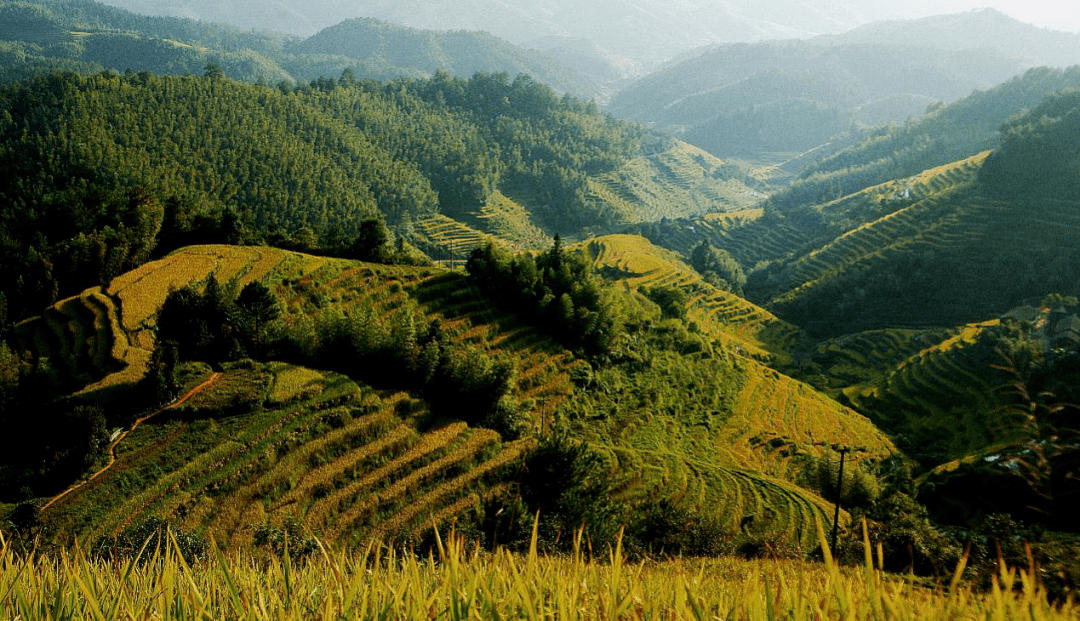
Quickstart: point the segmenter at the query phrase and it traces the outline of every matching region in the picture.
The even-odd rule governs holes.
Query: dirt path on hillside
[[[85,480],[69,488],[52,499],[41,508],[42,512],[69,494],[85,486],[110,469],[117,462],[115,450],[119,443],[133,431],[143,422],[165,411],[182,405],[194,396],[210,386],[222,375],[218,371],[210,375],[206,380],[193,388],[173,402],[155,411],[138,418],[129,428],[121,433],[108,447],[109,459],[108,463]]]

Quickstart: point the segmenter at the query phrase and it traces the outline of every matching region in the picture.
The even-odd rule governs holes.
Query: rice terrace
[[[142,0],[0,0],[0,529],[0,619],[1080,619],[1080,417],[1080,28],[1061,7],[1048,19],[1034,3],[988,0],[995,7],[937,16],[909,3],[804,0],[767,4],[656,0],[344,3],[280,0],[264,7],[191,0],[170,7]]]

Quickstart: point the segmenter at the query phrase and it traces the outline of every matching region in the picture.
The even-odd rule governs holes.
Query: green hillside
[[[780,271],[780,292],[767,306],[774,312],[816,334],[830,336],[883,327],[920,327],[956,325],[1003,313],[1027,301],[1035,301],[1052,292],[1077,293],[1074,240],[1076,236],[1080,203],[1072,199],[1027,197],[1004,199],[989,194],[975,184],[940,192],[854,230],[816,251],[787,264]]]
[[[336,317],[366,317],[391,339],[401,338],[403,328],[436,320],[447,340],[442,348],[507,364],[512,370],[509,396],[525,422],[520,441],[490,428],[491,421],[443,403],[377,368],[341,366],[341,360],[323,362],[352,370],[348,376],[284,363],[232,362],[212,376],[204,365],[187,365],[187,387],[201,386],[183,405],[146,419],[114,446],[115,463],[48,506],[43,515],[54,538],[88,540],[109,535],[150,515],[170,515],[189,532],[204,533],[228,547],[250,546],[255,525],[278,528],[292,518],[336,544],[357,544],[372,536],[420,541],[432,521],[473,518],[515,489],[514,474],[540,436],[555,424],[566,425],[597,450],[614,499],[629,506],[665,500],[715,521],[727,537],[752,536],[803,547],[814,546],[813,520],[825,518],[830,506],[815,494],[793,484],[802,457],[826,455],[836,441],[858,446],[863,458],[882,458],[892,444],[866,420],[801,384],[748,360],[737,361],[702,341],[699,354],[671,349],[662,333],[641,332],[636,322],[654,312],[644,300],[630,302],[632,319],[608,363],[587,362],[558,347],[516,317],[493,306],[458,274],[435,268],[394,267],[323,258],[258,247],[198,246],[184,249],[56,305],[43,316],[21,323],[16,330],[18,347],[68,364],[87,384],[79,398],[104,408],[108,418],[154,364],[157,310],[170,290],[215,278],[233,292],[251,282],[269,282],[284,310],[278,329],[289,334],[323,330]],[[648,368],[637,367],[630,360],[643,355],[655,360]],[[674,404],[693,389],[700,404]],[[668,416],[641,414],[675,407]],[[596,383],[605,386],[603,398],[593,389]],[[722,378],[711,391],[700,390]]]
[[[780,211],[799,213],[799,208],[830,201],[890,180],[915,175],[922,171],[965,159],[998,145],[1001,138],[1000,128],[1007,120],[1039,105],[1045,97],[1055,92],[1080,87],[1080,68],[1054,69],[1040,66],[990,88],[975,91],[963,98],[929,110],[925,116],[915,118],[908,123],[883,125],[852,134],[789,162],[784,168],[795,169],[798,179],[771,198]]]

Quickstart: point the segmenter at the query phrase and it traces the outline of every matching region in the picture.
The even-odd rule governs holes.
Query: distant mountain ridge
[[[1039,66],[1064,66],[1080,63],[1080,35],[1039,29],[1019,22],[996,11],[986,10],[916,20],[871,24],[848,33],[805,40],[721,45],[650,75],[621,91],[610,104],[612,113],[675,130],[684,139],[721,157],[736,155],[747,158],[768,151],[802,151],[827,141],[826,137],[795,131],[809,114],[815,124],[839,133],[855,124],[874,125],[920,116],[932,103],[954,101],[976,90],[992,87],[1029,68]]]
[[[359,17],[372,17],[418,28],[484,30],[520,45],[551,36],[590,39],[614,55],[631,59],[645,69],[696,46],[725,41],[752,41],[781,38],[803,38],[830,32],[841,32],[870,21],[904,16],[905,9],[870,8],[856,1],[788,0],[760,3],[744,0],[728,0],[721,3],[697,0],[674,3],[663,0],[645,0],[628,4],[619,0],[594,0],[586,3],[563,0],[543,0],[535,3],[524,0],[364,0],[352,3],[335,0],[254,2],[250,0],[112,0],[112,4],[142,13],[179,16],[230,23],[250,28],[268,28],[305,36],[343,20]]]
[[[402,72],[415,71],[430,74],[440,71],[466,78],[477,72],[504,72],[511,76],[526,73],[543,83],[570,86],[575,93],[593,93],[597,89],[580,75],[538,52],[526,50],[485,32],[471,31],[438,31],[409,28],[370,18],[356,18],[331,26],[298,43],[287,45],[285,49],[290,53],[340,55],[374,64],[383,64],[388,68],[398,67]]]
[[[160,74],[201,73],[207,64],[217,64],[227,76],[251,82],[305,82],[324,77],[336,78],[349,68],[357,78],[392,79],[403,76],[422,77],[441,71],[458,77],[469,77],[478,72],[505,73],[512,77],[524,73],[562,93],[588,98],[600,92],[597,85],[567,64],[533,50],[526,50],[487,33],[474,31],[442,32],[409,28],[372,19],[352,20],[332,26],[304,41],[281,33],[246,31],[234,27],[173,17],[147,17],[89,0],[40,0],[16,3],[0,0],[0,40],[14,43],[22,52],[0,48],[0,66],[10,74],[32,64],[87,73],[108,70],[148,71]]]

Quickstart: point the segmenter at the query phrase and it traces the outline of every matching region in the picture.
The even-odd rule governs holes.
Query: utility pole
[[[843,473],[845,456],[849,449],[846,447],[839,448],[840,460],[836,490],[836,503],[834,515],[834,521],[832,530],[831,543],[832,552],[835,559],[837,552],[838,522],[839,518],[843,480]]]

